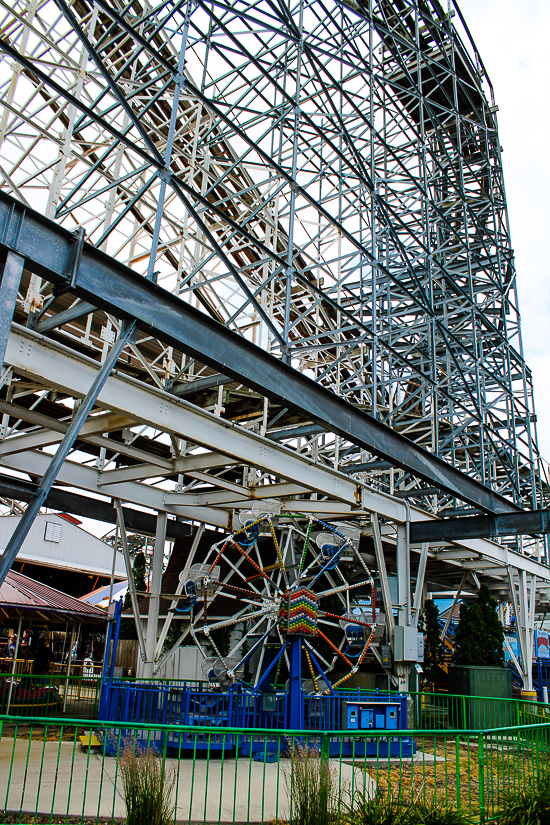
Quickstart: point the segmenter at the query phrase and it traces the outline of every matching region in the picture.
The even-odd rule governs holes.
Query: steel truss
[[[540,507],[543,497],[530,374],[523,361],[515,279],[492,88],[458,11],[445,12],[437,1],[277,5],[240,2],[166,2],[154,7],[135,3],[32,2],[4,6],[1,140],[4,187],[69,228],[82,227],[89,241],[399,431],[521,506]],[[276,426],[305,453],[436,511],[463,507],[455,497],[393,466],[381,466],[369,452],[324,432],[294,435],[295,417],[259,398],[246,419],[269,431]],[[163,345],[151,356],[138,341],[132,359],[155,383],[173,387],[209,374],[200,363]],[[107,316],[92,324],[83,304],[57,320],[63,336],[80,337],[91,350],[102,350],[114,323]],[[34,277],[22,299],[27,312],[44,311],[50,290]],[[231,391],[219,390],[220,406],[231,406]]]
[[[1,464],[13,480],[3,477],[0,493],[13,501],[36,501],[55,446],[63,443],[101,365],[108,361],[125,320],[138,322],[70,450],[46,503],[74,495],[63,486],[94,493],[96,512],[112,512],[111,499],[162,514],[157,536],[182,534],[164,514],[230,531],[234,513],[257,502],[355,525],[371,541],[382,581],[387,564],[399,574],[399,624],[415,624],[425,581],[455,588],[484,578],[499,596],[516,602],[523,622],[522,658],[527,663],[537,581],[548,580],[541,540],[522,536],[495,543],[448,532],[410,544],[411,524],[443,515],[539,509],[547,504],[546,477],[538,452],[531,375],[523,360],[515,275],[492,87],[457,6],[444,10],[437,0],[377,0],[281,4],[192,0],[151,4],[78,0],[0,0],[2,35],[0,42],[0,176],[3,180],[1,244],[12,249],[3,271],[0,299],[15,311],[0,317],[0,347],[7,353],[1,381]],[[41,250],[24,232],[34,219],[28,206],[62,227]],[[149,515],[117,506],[120,523],[155,532]],[[130,291],[105,277],[118,268],[142,284]],[[382,440],[413,445],[404,460]],[[345,426],[327,413],[329,404],[349,418]],[[61,271],[51,264],[61,248],[68,252]],[[205,339],[205,329],[220,342],[216,354]],[[370,441],[353,428],[369,425]]]

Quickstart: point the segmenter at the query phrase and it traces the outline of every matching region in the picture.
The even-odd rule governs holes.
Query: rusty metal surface
[[[69,617],[99,621],[108,619],[106,613],[100,609],[85,603],[71,596],[32,579],[15,571],[9,571],[5,581],[0,587],[0,611],[10,613],[14,610],[38,611],[42,614],[47,613],[53,619],[57,616],[62,616],[64,621]]]

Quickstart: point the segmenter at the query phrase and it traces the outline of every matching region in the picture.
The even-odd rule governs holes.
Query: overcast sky
[[[498,118],[510,219],[512,242],[515,252],[525,359],[533,371],[538,429],[539,447],[544,458],[550,462],[550,299],[549,258],[547,246],[550,222],[550,160],[548,153],[550,146],[550,112],[549,108],[550,70],[550,51],[548,45],[550,26],[550,0],[457,0],[494,86],[496,103],[499,107]]]

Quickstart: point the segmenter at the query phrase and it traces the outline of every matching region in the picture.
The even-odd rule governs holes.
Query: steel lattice
[[[492,89],[458,12],[446,13],[436,0],[291,3],[186,0],[151,6],[138,2],[29,1],[2,5],[1,124],[1,173],[5,189],[69,228],[83,227],[91,242],[275,354],[504,495],[527,507],[541,506],[543,496],[530,373],[523,360],[514,270]],[[249,417],[263,433],[270,430],[316,460],[372,480],[382,490],[398,493],[435,511],[457,509],[457,501],[311,425],[286,433],[284,407],[276,411],[265,401]],[[159,344],[137,340],[128,363],[159,387],[204,377],[201,365]],[[101,330],[90,321],[62,327],[61,334],[103,351],[117,322],[109,318]],[[42,309],[50,294],[34,276],[20,302],[27,313]]]

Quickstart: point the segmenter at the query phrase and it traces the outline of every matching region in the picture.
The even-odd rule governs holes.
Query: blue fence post
[[[101,720],[108,718],[108,712],[111,695],[113,674],[120,627],[120,623],[123,604],[123,600],[121,599],[115,602],[113,617],[109,622],[105,647],[104,658],[101,681],[101,692],[99,705],[98,718]],[[109,667],[109,657],[111,641],[113,641],[113,649]]]
[[[301,653],[302,641],[300,637],[293,637],[290,643],[290,673],[288,699],[289,703],[288,722],[290,730],[299,730],[303,729],[303,700],[301,680]]]
[[[109,675],[109,682],[112,684],[114,672],[120,628],[122,610],[123,606],[123,600],[119,599],[115,604],[114,613],[114,625],[113,648],[110,664]]]

